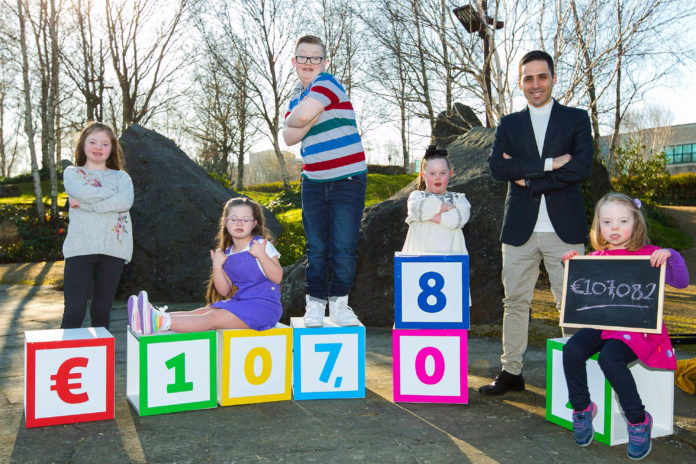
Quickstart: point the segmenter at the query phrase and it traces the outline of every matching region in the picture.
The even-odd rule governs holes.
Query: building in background
[[[631,140],[639,139],[646,145],[646,153],[650,155],[664,151],[667,158],[667,169],[670,174],[676,174],[690,172],[696,172],[696,123],[685,124],[646,129],[620,134],[619,146]],[[602,136],[600,146],[602,158],[606,160],[608,155],[610,139],[611,136]]]

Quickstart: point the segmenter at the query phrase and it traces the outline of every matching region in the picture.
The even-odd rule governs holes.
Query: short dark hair
[[[520,61],[519,66],[519,71],[520,77],[522,74],[522,66],[532,61],[537,61],[542,60],[547,62],[551,75],[552,77],[554,74],[554,65],[553,58],[547,53],[543,51],[539,50],[535,50],[529,52],[524,55]]]
[[[312,35],[307,35],[300,37],[297,41],[295,45],[295,52],[300,45],[304,43],[318,45],[322,47],[324,55],[326,55],[326,48],[322,41],[319,37]]]

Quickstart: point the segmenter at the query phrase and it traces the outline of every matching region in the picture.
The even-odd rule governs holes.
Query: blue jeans
[[[587,383],[586,360],[599,351],[598,363],[607,380],[616,392],[627,419],[630,423],[639,423],[645,419],[645,410],[640,397],[633,377],[627,365],[637,359],[635,353],[623,342],[615,339],[605,340],[601,339],[601,330],[582,328],[569,339],[563,350],[563,362],[570,403],[575,410],[583,410],[590,404],[590,397]]]
[[[302,218],[305,232],[307,261],[305,290],[310,296],[321,299],[326,299],[331,296],[343,296],[349,293],[354,279],[356,260],[355,252],[357,247],[361,219],[364,206],[367,180],[366,173],[339,180],[326,182],[317,182],[303,178],[301,183],[302,201]]]

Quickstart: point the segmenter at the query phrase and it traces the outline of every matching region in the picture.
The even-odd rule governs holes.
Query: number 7
[[[320,375],[319,379],[321,382],[328,383],[329,380],[339,354],[342,347],[342,343],[317,343],[315,346],[315,352],[325,352],[329,353],[325,364]]]

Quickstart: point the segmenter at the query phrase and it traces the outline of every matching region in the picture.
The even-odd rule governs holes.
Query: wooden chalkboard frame
[[[567,322],[568,316],[577,315],[574,308],[569,307],[567,295],[570,290],[569,281],[569,276],[578,265],[582,265],[584,261],[588,260],[597,261],[615,261],[620,260],[633,262],[637,265],[642,267],[646,261],[649,263],[650,255],[627,255],[617,256],[596,255],[592,256],[576,256],[566,262],[564,276],[563,293],[559,326],[573,328],[582,328],[586,327],[600,329],[629,331],[630,332],[653,333],[661,333],[662,328],[664,293],[665,275],[665,265],[660,266],[659,273],[659,279],[656,283],[658,293],[656,303],[650,304],[649,309],[651,317],[651,323],[642,325],[638,327],[622,325],[602,324],[590,320],[586,323],[572,322]],[[652,322],[652,313],[655,313],[655,318],[654,325]],[[616,280],[616,275],[612,275],[611,278]],[[641,263],[636,263],[636,261],[641,261]]]

